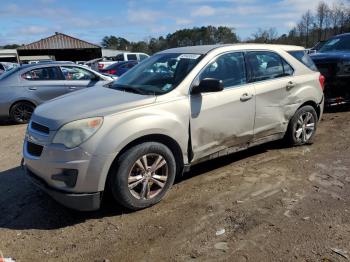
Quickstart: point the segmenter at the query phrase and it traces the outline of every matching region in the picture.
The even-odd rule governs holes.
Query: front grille
[[[48,127],[42,125],[35,122],[31,122],[31,128],[34,130],[47,134],[49,134],[50,131]]]
[[[43,150],[43,146],[39,145],[29,142],[27,142],[27,152],[31,155],[38,157],[40,157],[42,153]]]

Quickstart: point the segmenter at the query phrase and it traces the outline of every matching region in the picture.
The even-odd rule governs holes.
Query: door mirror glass
[[[202,80],[201,80],[199,84],[199,85],[193,87],[192,92],[192,94],[206,93],[209,92],[219,92],[223,90],[224,89],[224,85],[222,80],[215,79],[211,78],[206,78]]]

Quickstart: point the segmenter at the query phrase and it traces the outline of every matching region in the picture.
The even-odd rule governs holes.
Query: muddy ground
[[[59,205],[26,181],[20,168],[21,149],[25,126],[13,126],[3,123],[0,127],[0,249],[6,256],[21,261],[204,261],[347,261],[346,256],[350,257],[350,112],[326,113],[319,127],[314,145],[286,149],[281,143],[271,143],[196,166],[182,180],[178,181],[166,198],[159,204],[146,210],[130,213],[108,200],[100,211],[89,213],[74,212]]]

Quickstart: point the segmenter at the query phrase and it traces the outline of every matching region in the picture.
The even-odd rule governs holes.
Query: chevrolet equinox
[[[155,204],[163,198],[172,186],[176,176],[180,175],[192,165],[274,140],[284,139],[292,145],[312,144],[318,122],[323,112],[323,86],[324,80],[302,47],[252,44],[200,46],[175,48],[159,52],[136,66],[116,81],[101,88],[90,88],[57,98],[36,108],[28,126],[23,148],[25,175],[59,202],[68,207],[79,210],[94,210],[99,209],[103,193],[107,191],[122,205],[133,210],[145,208]]]

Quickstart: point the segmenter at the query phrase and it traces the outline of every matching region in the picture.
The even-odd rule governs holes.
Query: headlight
[[[78,146],[90,138],[101,126],[103,122],[103,117],[96,117],[94,118],[90,118],[74,121],[66,124],[60,128],[53,139],[53,143],[58,144],[62,144],[69,148],[73,148]]]

